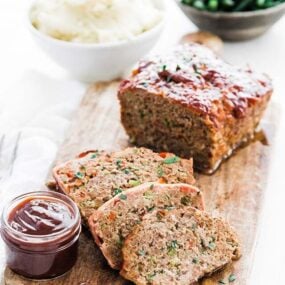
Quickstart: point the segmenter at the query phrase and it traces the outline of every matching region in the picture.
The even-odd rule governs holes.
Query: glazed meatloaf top
[[[174,209],[169,211],[155,211],[144,216],[143,220],[139,225],[138,224],[127,238],[123,246],[123,267],[120,273],[124,277],[132,281],[138,285],[163,285],[167,284],[176,285],[188,285],[192,284],[199,279],[216,271],[232,261],[240,257],[240,246],[236,233],[231,229],[227,223],[220,219],[211,217],[206,213],[197,209],[188,207],[178,209]]]
[[[113,197],[125,190],[146,182],[177,183],[182,183],[193,184],[195,181],[193,175],[192,160],[181,159],[174,155],[169,153],[157,153],[145,148],[128,148],[124,150],[110,153],[97,151],[84,153],[80,157],[62,164],[53,169],[53,175],[60,190],[72,198],[77,204],[80,210],[84,223],[97,207],[98,208]]]
[[[138,68],[134,70],[132,76],[128,79],[122,82],[119,89],[119,96],[128,92],[145,91],[154,95],[166,97],[174,103],[180,104],[201,115],[208,115],[209,119],[217,125],[219,121],[222,123],[227,116],[232,116],[238,118],[245,116],[246,110],[251,106],[258,103],[264,96],[272,93],[272,85],[270,80],[266,75],[257,73],[248,68],[244,69],[230,65],[221,59],[209,49],[201,45],[195,44],[185,44],[177,47],[168,53],[155,56],[140,62]]]
[[[120,195],[116,196],[107,202],[91,215],[89,219],[89,227],[96,242],[112,268],[117,269],[121,269],[122,261],[122,256],[121,249],[124,241],[135,225],[141,222],[144,215],[158,209],[168,210],[192,205],[191,206],[204,211],[204,204],[202,194],[196,187],[186,184],[169,184],[145,183],[125,191]]]

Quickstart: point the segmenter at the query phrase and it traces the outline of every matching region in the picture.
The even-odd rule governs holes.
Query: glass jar
[[[7,266],[15,272],[28,278],[35,279],[49,279],[62,275],[71,269],[76,262],[78,250],[78,241],[81,230],[81,221],[79,212],[75,203],[68,197],[62,194],[50,191],[41,191],[37,192],[33,192],[22,195],[12,200],[3,210],[1,221],[1,234],[6,246],[6,258]],[[40,202],[49,206],[45,209],[39,207],[30,209],[32,214],[32,219],[30,220],[30,213],[27,214],[26,208],[32,203]],[[62,227],[56,232],[49,232],[50,221],[53,222],[52,217],[56,217],[54,224],[61,223]],[[20,230],[21,227],[12,226],[15,220],[32,229],[32,235],[28,229],[28,234]],[[54,204],[56,209],[65,209],[65,213],[58,214],[54,209]],[[67,213],[69,218],[67,221],[60,221]],[[23,223],[21,215],[26,215]],[[35,219],[33,215],[35,211],[37,215]],[[35,220],[37,226],[35,231],[35,224],[33,224]],[[29,220],[33,225],[28,224]],[[41,217],[43,221],[41,225]]]

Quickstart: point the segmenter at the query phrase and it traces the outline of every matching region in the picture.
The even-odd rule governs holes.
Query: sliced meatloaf
[[[125,190],[146,182],[159,181],[163,183],[181,183],[194,184],[192,164],[192,160],[181,159],[174,155],[169,153],[157,153],[145,148],[128,148],[124,150],[110,153],[104,152],[90,152],[83,154],[78,158],[67,162],[53,168],[53,175],[60,191],[68,195],[75,201],[79,208],[85,224],[89,216],[104,203]]]
[[[167,211],[155,211],[145,216],[141,224],[137,225],[125,241],[123,248],[123,266],[121,271],[121,275],[139,285],[163,285],[167,284],[176,285],[189,285],[201,278],[214,272],[234,260],[240,257],[240,246],[236,235],[230,227],[223,221],[219,219],[210,217],[208,214],[194,208],[186,207]]]
[[[131,77],[121,83],[118,94],[121,106],[121,121],[132,142],[139,146],[146,146],[158,151],[170,151],[182,157],[194,157],[194,167],[206,173],[211,173],[220,165],[221,161],[230,155],[234,149],[253,136],[256,128],[260,121],[272,93],[272,87],[270,79],[266,75],[253,72],[250,68],[243,69],[230,65],[219,58],[212,51],[205,47],[197,44],[179,46],[172,51],[158,56],[154,56],[141,62],[138,68],[134,70]]]
[[[144,215],[157,209],[171,209],[183,207],[187,205],[203,210],[204,206],[201,192],[196,187],[185,184],[169,184],[145,183],[145,184],[132,188],[113,198],[100,207],[89,219],[89,227],[97,244],[101,250],[111,267],[115,269],[121,269],[122,263],[122,256],[121,249],[125,239],[136,224],[140,223]]]

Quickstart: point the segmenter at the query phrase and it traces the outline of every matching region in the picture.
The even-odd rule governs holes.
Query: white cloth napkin
[[[13,86],[4,94],[0,94],[0,138],[4,133],[5,139],[0,154],[0,176],[4,176],[0,182],[0,212],[7,201],[20,194],[37,190],[44,184],[47,173],[56,155],[58,147],[62,143],[73,113],[77,108],[84,93],[86,86],[80,83],[69,80],[58,80],[39,73],[34,71],[30,71],[25,73],[22,79]],[[20,137],[16,159],[14,163],[12,174],[7,177],[7,171],[12,153],[14,149],[15,141],[20,132]]]

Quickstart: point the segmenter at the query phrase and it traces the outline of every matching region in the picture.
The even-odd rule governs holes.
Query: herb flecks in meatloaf
[[[195,181],[193,175],[192,160],[181,159],[174,155],[169,153],[157,153],[145,148],[128,148],[122,151],[107,153],[109,152],[89,152],[82,154],[79,158],[69,161],[58,166],[53,169],[53,174],[59,189],[73,199],[79,207],[84,222],[86,223],[88,218],[93,212],[110,199],[117,195],[121,195],[122,199],[125,197],[123,192],[128,189],[146,182],[175,183],[182,183],[193,184]]]
[[[139,285],[160,284],[185,285],[192,284],[201,278],[214,272],[240,257],[240,247],[238,239],[235,232],[230,228],[228,224],[219,219],[210,217],[207,213],[201,211],[194,208],[186,207],[167,211],[159,210],[145,215],[141,223],[136,226],[132,232],[127,238],[123,246],[123,266],[121,271],[121,275]]]
[[[230,65],[219,58],[210,50],[200,45],[193,44],[179,46],[174,50],[160,56],[155,56],[141,62],[130,78],[122,82],[119,89],[119,98],[121,105],[121,120],[132,142],[140,146],[146,146],[158,151],[170,151],[180,156],[194,158],[194,167],[202,171],[211,173],[218,167],[222,160],[230,155],[234,149],[247,140],[252,137],[270,98],[272,91],[271,81],[266,75],[256,73],[249,69],[243,69]]]
[[[170,184],[146,183],[125,191],[123,195],[118,195],[107,202],[91,215],[89,219],[89,228],[92,233],[95,240],[111,267],[115,269],[121,269],[122,263],[122,246],[125,239],[131,232],[135,225],[140,223],[144,215],[158,209],[167,210],[175,209],[187,206],[191,206],[204,211],[204,204],[202,194],[196,187],[186,184]]]

